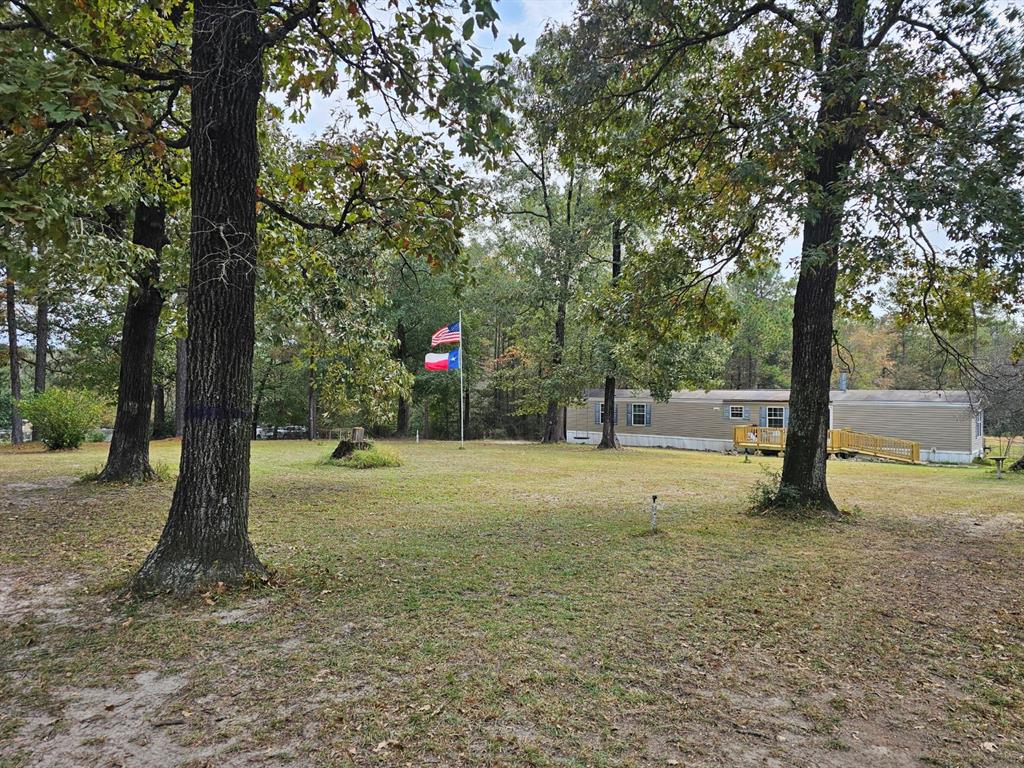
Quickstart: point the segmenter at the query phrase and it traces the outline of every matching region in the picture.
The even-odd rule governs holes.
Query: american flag
[[[461,336],[460,323],[457,321],[441,328],[432,335],[431,344],[432,348],[440,344],[461,343]]]

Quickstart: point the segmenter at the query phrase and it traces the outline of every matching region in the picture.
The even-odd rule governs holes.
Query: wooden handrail
[[[828,436],[828,452],[833,453],[849,453],[866,455],[905,462],[920,463],[920,443],[899,438],[860,432],[847,429],[831,429]],[[752,448],[756,450],[784,450],[786,442],[786,428],[751,426],[735,426],[733,435],[734,443],[737,448]]]

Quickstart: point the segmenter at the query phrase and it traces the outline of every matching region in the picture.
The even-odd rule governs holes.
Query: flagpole
[[[460,385],[460,449],[464,448],[464,408],[465,404],[464,395],[464,377],[463,372],[465,359],[464,354],[464,329],[462,323],[462,313],[460,308],[459,313],[459,330],[460,334],[459,357]]]

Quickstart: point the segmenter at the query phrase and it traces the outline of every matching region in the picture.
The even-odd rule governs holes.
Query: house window
[[[976,427],[975,432],[975,437],[980,438],[984,436],[984,431],[983,412],[979,411],[976,415],[975,422]]]
[[[648,426],[647,415],[647,405],[643,403],[631,403],[632,415],[632,424],[635,426]]]
[[[769,406],[766,410],[766,426],[770,428],[783,428],[785,425],[784,407],[779,407]]]
[[[731,405],[730,408],[730,419],[743,419],[744,417],[745,408],[742,406]]]

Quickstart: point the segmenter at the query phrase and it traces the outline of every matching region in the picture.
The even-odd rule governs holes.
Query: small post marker
[[[416,443],[418,444],[420,440],[420,434],[418,428],[416,431]]]
[[[652,532],[657,532],[657,503],[658,495],[652,495],[651,510],[651,528]]]

